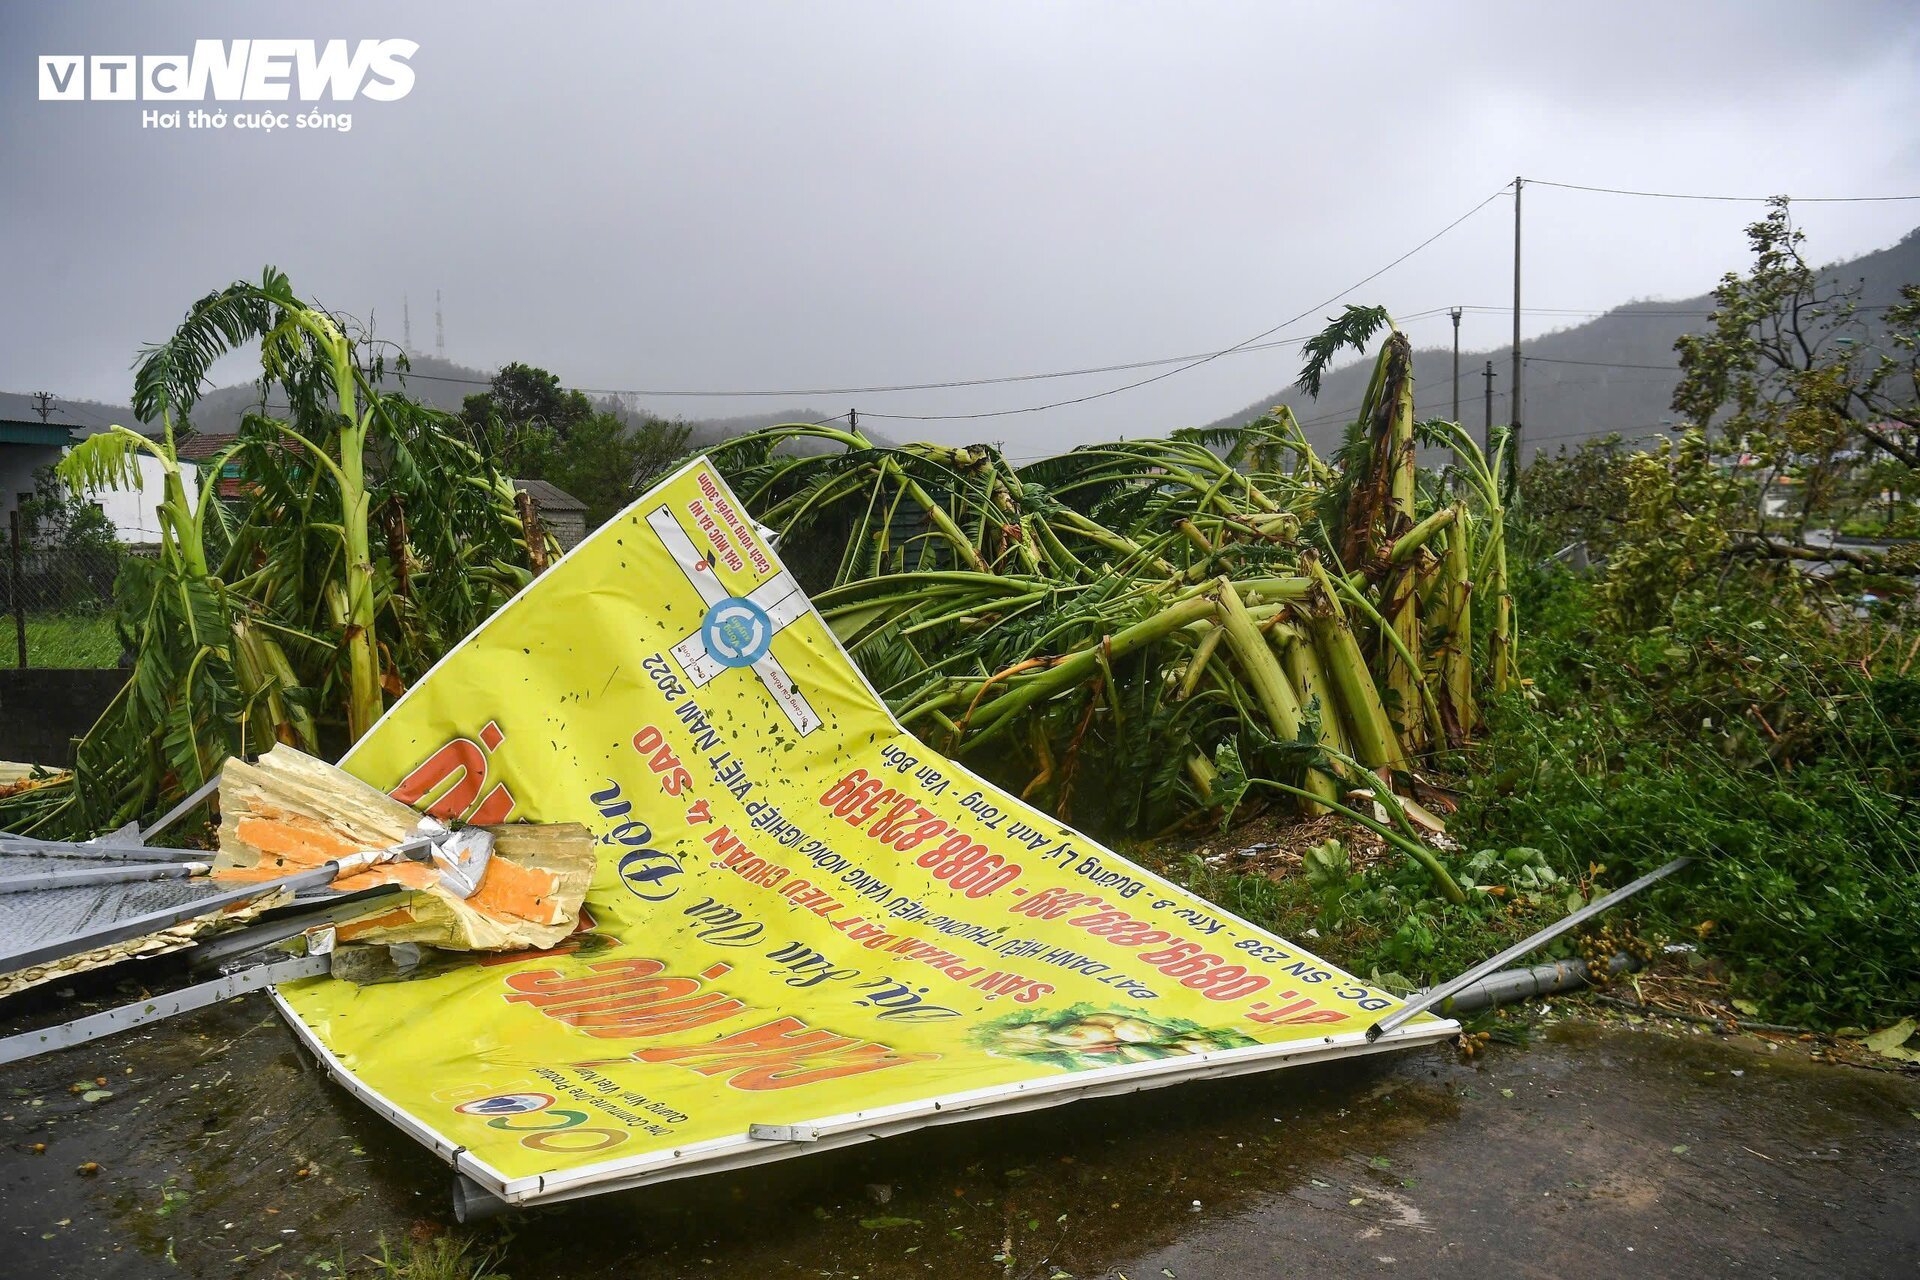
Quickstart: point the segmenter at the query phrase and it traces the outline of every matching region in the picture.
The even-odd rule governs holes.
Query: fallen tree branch
[[[1873,572],[1912,576],[1920,575],[1920,562],[1909,564],[1895,562],[1883,553],[1876,554],[1835,546],[1817,547],[1751,531],[1736,531],[1732,551],[1756,553],[1775,559],[1822,563],[1842,563]]]

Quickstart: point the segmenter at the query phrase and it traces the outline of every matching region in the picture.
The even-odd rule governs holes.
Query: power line
[[[1157,367],[1231,354],[1245,354],[1299,344],[1301,339],[1289,338],[1241,345],[1218,353],[1193,353],[1103,365],[1040,372],[912,383],[827,387],[705,389],[567,386],[563,389],[589,395],[664,398],[773,398],[873,394],[971,387],[1056,379]],[[1639,320],[1710,316],[1715,312],[1701,309],[1627,310],[1622,307],[1601,309],[1522,307],[1523,314]],[[492,385],[491,379],[408,371],[404,379],[483,387]],[[1450,307],[1436,307],[1396,317],[1396,323],[1403,326],[1448,314]],[[1507,315],[1512,308],[1487,304],[1462,304],[1463,311]],[[1886,309],[1877,306],[1858,309]]]
[[[1290,338],[1242,345],[1218,353],[1193,353],[1103,365],[1040,372],[924,382],[854,386],[757,389],[702,389],[568,386],[563,389],[589,395],[664,398],[772,398],[872,394],[959,388],[1046,380],[1157,367],[1231,354],[1245,354],[1298,344],[1301,339]],[[1624,310],[1636,304],[1624,304],[1620,307],[1597,309],[1523,307],[1523,314],[1559,316],[1602,317],[1637,320],[1708,316],[1716,313],[1700,309]],[[408,371],[403,379],[483,387],[492,386],[492,379]],[[1435,307],[1397,317],[1395,322],[1403,326],[1445,315],[1451,307]],[[1510,315],[1509,306],[1486,304],[1462,304],[1462,311]],[[1878,306],[1858,309],[1886,309]]]
[[[1619,428],[1611,429],[1583,429],[1543,435],[1534,437],[1532,442],[1536,444],[1544,441],[1576,439],[1587,440],[1598,440],[1610,435],[1619,433]],[[1653,431],[1635,437],[1623,437],[1623,443],[1633,443],[1643,440],[1659,438],[1670,438],[1669,433],[1680,428],[1676,426],[1655,426]],[[1630,424],[1634,426],[1641,426],[1649,424]]]
[[[1634,306],[1653,307],[1666,307],[1661,302],[1635,304],[1631,303],[1618,304],[1613,307],[1597,309],[1522,307],[1522,314],[1595,317],[1617,315],[1621,318],[1640,319],[1682,316],[1706,316],[1714,314],[1713,310],[1668,308],[1659,310],[1628,310]],[[1467,305],[1464,309],[1471,312],[1481,312],[1502,315],[1511,315],[1511,305]]]
[[[869,394],[955,388],[1043,380],[1139,369],[1198,360],[1226,353],[1201,352],[1129,362],[1055,371],[917,383],[860,386],[769,389],[727,389],[567,388],[591,395],[629,395],[661,398],[676,397],[752,398],[757,397],[795,397]],[[405,377],[467,385],[488,386],[491,380],[409,372]],[[1297,344],[1298,339],[1285,339],[1234,348],[1231,353],[1243,353]],[[1419,312],[1400,321],[1408,324],[1439,312]]]
[[[1301,427],[1324,425],[1331,423],[1352,421],[1353,417],[1365,405],[1356,404],[1345,409],[1318,414],[1310,418],[1296,419]],[[1413,410],[1417,414],[1424,410],[1429,412],[1440,407],[1438,402],[1425,405],[1416,404]],[[1478,369],[1462,373],[1462,378],[1482,376]],[[1495,399],[1502,399],[1507,394],[1503,391],[1497,391],[1493,393]]]
[[[1529,362],[1537,360],[1553,363],[1635,369],[1647,369],[1670,373],[1678,373],[1676,366],[1633,364],[1614,364],[1607,362],[1550,359],[1542,357],[1522,357]],[[1300,426],[1306,427],[1350,420],[1363,405],[1357,404],[1341,410],[1329,411],[1298,419]],[[1483,376],[1480,370],[1470,368],[1459,375],[1460,379]],[[1426,406],[1415,405],[1416,413],[1424,408],[1429,410],[1440,407],[1437,402]],[[1498,401],[1508,393],[1496,390],[1492,396]],[[1578,384],[1564,381],[1554,385],[1561,387]],[[1545,436],[1537,439],[1553,439],[1559,436]]]
[[[766,389],[680,389],[565,387],[583,394],[615,396],[733,398],[760,398],[871,394],[957,388],[1053,379],[1146,368],[1213,358],[1226,354],[1241,354],[1298,344],[1302,339],[1288,339],[1241,345],[1223,352],[1201,352],[1098,366],[1053,371],[915,383],[862,386]],[[492,379],[462,377],[408,371],[403,378],[476,386],[492,386]],[[1398,318],[1397,323],[1404,325],[1438,316],[1449,310],[1443,307],[1417,312]]]
[[[1179,367],[1109,389],[1032,406],[984,412],[949,414],[869,414],[872,418],[899,421],[975,420],[1027,414],[1088,402],[1144,386],[1232,354],[1243,354],[1295,344],[1301,339],[1266,340],[1354,292],[1420,252],[1513,188],[1509,183],[1406,252],[1332,297],[1242,342],[1220,350],[1060,370],[985,377],[864,386],[765,389],[672,389],[571,387],[566,390],[601,396],[667,398],[761,398],[860,395],[966,388],[1132,371],[1171,365]],[[1663,308],[1657,302],[1604,309],[1522,307],[1521,314],[1637,319],[1710,316],[1713,310]],[[1539,185],[1591,192],[1653,198],[1762,202],[1772,198],[1645,191],[1526,179]],[[410,372],[404,378],[483,387],[491,385],[490,379]],[[1920,200],[1920,195],[1791,198],[1805,203]],[[1523,361],[1669,370],[1670,366],[1619,363],[1523,356]],[[1510,314],[1512,306],[1463,303],[1459,309],[1475,313]],[[1436,317],[1452,308],[1440,307],[1400,317],[1401,325]],[[1886,306],[1866,306],[1858,310],[1886,310]]]
[[[1634,190],[1566,183],[1532,178],[1525,178],[1526,183],[1581,191],[1637,197],[1721,202],[1765,203],[1782,196],[1743,196]],[[1878,195],[1873,196],[1819,197],[1785,196],[1791,203],[1834,203],[1920,201],[1920,195]]]
[[[1302,427],[1330,422],[1348,420],[1364,405],[1356,404],[1345,409],[1318,413],[1311,417],[1296,419]],[[1462,371],[1450,381],[1456,382],[1483,376],[1480,370],[1467,369]],[[1504,396],[1505,392],[1494,392],[1496,399]],[[1422,407],[1416,404],[1416,412]],[[1438,407],[1429,404],[1428,409]]]
[[[1678,365],[1617,362],[1530,356],[1523,356],[1523,360],[1529,363],[1541,363],[1631,369],[1645,369],[1678,373]]]
[[[69,402],[60,405],[56,411],[67,414],[78,413],[89,419],[96,425],[102,427],[107,427],[111,425],[102,418],[77,404]]]
[[[1162,373],[1103,391],[1044,404],[1014,409],[966,414],[920,415],[874,414],[870,416],[887,420],[928,421],[941,420],[971,420],[1034,413],[1081,403],[1117,394],[1164,379],[1250,346],[1319,311],[1369,283],[1430,245],[1505,193],[1507,188],[1502,187],[1423,241],[1384,266],[1331,297],[1280,323],[1237,344]]]

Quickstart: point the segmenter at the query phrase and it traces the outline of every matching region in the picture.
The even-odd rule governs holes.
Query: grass
[[[1696,864],[1613,915],[1613,921],[1643,926],[1652,940],[1685,940],[1725,971],[1733,991],[1770,1020],[1814,1027],[1885,1026],[1920,1008],[1920,703],[1919,643],[1904,618],[1869,618],[1827,607],[1817,582],[1741,571],[1680,592],[1646,619],[1609,615],[1598,580],[1546,571],[1528,575],[1520,590],[1529,616],[1529,692],[1489,701],[1487,730],[1471,750],[1435,772],[1459,789],[1462,806],[1447,825],[1467,851],[1442,857],[1453,874],[1505,890],[1446,904],[1404,859],[1360,869],[1329,864],[1274,881],[1142,849],[1136,856],[1215,902],[1382,986],[1442,980],[1565,913],[1591,892],[1615,887],[1684,853]]]
[[[493,1251],[480,1249],[477,1240],[442,1234],[422,1238],[409,1235],[396,1248],[383,1235],[378,1242],[379,1256],[366,1255],[356,1260],[341,1254],[319,1266],[321,1272],[348,1280],[364,1277],[368,1280],[508,1280],[506,1274],[493,1269],[499,1258]]]
[[[1358,873],[1346,867],[1343,853],[1326,875],[1307,870],[1280,878],[1211,868],[1196,856],[1167,855],[1146,844],[1131,847],[1130,856],[1224,909],[1297,944],[1362,979],[1400,992],[1446,980],[1565,914],[1572,881],[1549,893],[1469,893],[1465,904],[1454,904],[1439,898],[1425,870],[1397,856]],[[1447,854],[1442,858],[1455,875],[1466,875],[1465,857]],[[1572,954],[1573,942],[1559,943],[1550,955]]]
[[[103,614],[46,614],[26,617],[27,666],[37,668],[112,668],[118,665],[122,649],[110,617]],[[10,617],[0,629],[0,654],[17,662],[17,633]]]
[[[1531,669],[1538,705],[1496,704],[1456,833],[1479,843],[1538,847],[1560,869],[1600,862],[1613,885],[1685,852],[1697,865],[1645,895],[1635,912],[1729,966],[1734,989],[1773,1020],[1818,1026],[1882,1025],[1920,1006],[1920,815],[1914,804],[1920,772],[1920,681],[1899,672],[1911,635],[1883,638],[1867,620],[1795,609],[1792,580],[1772,586],[1735,577],[1678,602],[1660,625],[1639,631],[1605,619],[1589,583],[1565,575],[1532,583]]]

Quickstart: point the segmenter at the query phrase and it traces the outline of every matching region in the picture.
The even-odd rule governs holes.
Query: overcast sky
[[[1822,196],[1920,193],[1920,8],[1909,3],[1409,4],[884,3],[8,5],[0,17],[0,234],[9,304],[0,313],[0,389],[125,401],[137,346],[165,335],[200,293],[277,263],[303,293],[400,337],[402,297],[411,297],[415,346],[431,349],[434,290],[443,292],[448,356],[482,369],[526,359],[581,387],[747,389],[891,384],[1044,371],[1219,349],[1317,306],[1430,236],[1514,177],[1672,191]],[[353,113],[351,132],[143,131],[140,103],[37,101],[37,54],[184,53],[196,38],[417,40],[415,88],[401,101],[320,105]],[[1635,199],[1530,186],[1525,194],[1527,304],[1599,310],[1630,298],[1692,296],[1741,261],[1750,205]],[[895,438],[1008,441],[1014,452],[1205,422],[1291,382],[1299,353],[1287,347],[1228,357],[1136,390],[1039,414],[884,426]],[[1453,304],[1506,305],[1511,297],[1511,199],[1503,195],[1421,253],[1349,296],[1411,317]],[[652,411],[710,417],[807,403],[826,412],[937,414],[1003,410],[1105,390],[1159,370],[955,390],[765,399],[646,399]],[[1805,205],[1796,212],[1822,261],[1883,247],[1920,222],[1920,203]],[[1504,341],[1508,318],[1483,311],[1467,319],[1467,347]],[[1418,342],[1446,341],[1445,312],[1406,323]],[[1528,333],[1567,322],[1533,314]]]

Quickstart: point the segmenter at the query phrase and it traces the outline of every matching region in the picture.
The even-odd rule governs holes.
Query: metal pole
[[[1492,430],[1493,422],[1492,399],[1493,401],[1492,382],[1495,375],[1492,360],[1487,359],[1483,376],[1485,381],[1485,421],[1483,443],[1489,465],[1492,464],[1494,445]]]
[[[24,589],[21,559],[19,511],[16,506],[9,514],[11,559],[11,592],[17,639],[17,665],[21,670],[28,667],[27,641],[24,608]]]
[[[241,928],[197,943],[186,955],[190,968],[199,972],[232,959],[289,940],[322,925],[337,925],[360,916],[391,909],[387,899],[409,891],[394,883],[386,883],[346,894],[315,908],[294,908],[294,914]]]
[[[390,848],[346,855],[306,871],[198,898],[138,916],[121,919],[81,933],[71,934],[19,951],[0,955],[0,974],[9,973],[149,934],[197,916],[202,916],[279,891],[293,895],[305,889],[322,887],[336,879],[429,847],[431,842],[423,838],[404,841]]]
[[[1481,979],[1658,881],[1690,864],[1693,858],[1683,856],[1613,892],[1597,899],[1553,924],[1493,956],[1446,983],[1424,992],[1367,1029],[1366,1036],[1370,1042],[1476,983]]]
[[[0,854],[23,857],[144,862],[188,862],[204,860],[207,856],[207,850],[164,848],[134,844],[46,841],[33,838],[0,835]]]
[[[1456,306],[1451,309],[1451,316],[1453,327],[1453,353],[1452,372],[1453,376],[1452,419],[1457,425],[1460,421],[1460,331],[1462,315],[1462,307]]]
[[[1521,282],[1521,201],[1523,178],[1515,176],[1512,342],[1512,365],[1510,401],[1510,444],[1511,474],[1517,475],[1524,462],[1521,446],[1522,423]]]
[[[137,838],[143,841],[153,839],[180,818],[216,793],[220,783],[220,774],[216,773],[193,792],[183,799],[157,821],[137,833]]]
[[[1492,974],[1460,991],[1449,1000],[1442,1012],[1450,1016],[1575,989],[1589,984],[1593,978],[1585,960],[1575,958]],[[1639,961],[1626,954],[1615,954],[1608,963],[1606,973],[1613,976],[1639,968]]]
[[[452,1191],[453,1206],[457,1222],[465,1225],[513,1211],[514,1206],[502,1200],[463,1173],[456,1173]]]
[[[41,871],[22,876],[0,877],[0,894],[34,892],[126,882],[192,878],[209,874],[213,870],[210,862],[191,861],[172,863],[140,863],[111,867],[58,871]]]
[[[18,1034],[0,1040],[0,1064],[22,1061],[46,1053],[82,1044],[130,1028],[195,1010],[282,982],[326,974],[330,969],[331,955],[320,954],[262,964],[237,973],[48,1028]]]

